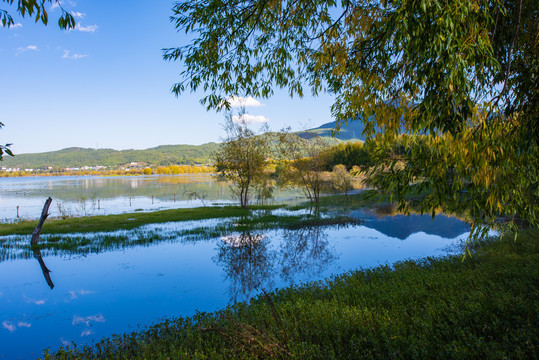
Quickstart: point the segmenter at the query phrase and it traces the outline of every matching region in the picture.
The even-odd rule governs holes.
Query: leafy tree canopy
[[[220,108],[226,95],[233,94],[266,98],[272,95],[275,88],[286,89],[291,96],[303,96],[304,92],[333,94],[335,101],[331,108],[337,127],[348,121],[360,120],[365,122],[365,134],[372,136],[379,127],[378,168],[373,172],[377,185],[394,194],[405,209],[405,194],[412,190],[410,183],[431,193],[421,207],[426,212],[441,207],[448,211],[467,210],[478,224],[503,218],[522,218],[533,224],[538,225],[539,204],[538,143],[539,35],[538,2],[534,0],[318,0],[280,1],[258,0],[192,0],[176,2],[171,19],[178,29],[192,35],[192,41],[181,47],[164,49],[164,59],[182,61],[184,65],[180,80],[172,87],[175,94],[202,88],[207,94],[201,101],[210,108]],[[404,132],[413,135],[401,138],[403,151],[391,151],[394,137]]]
[[[63,29],[75,28],[75,21],[73,15],[66,11],[61,5],[60,1],[56,0],[19,0],[16,2],[17,6],[15,12],[24,18],[25,16],[34,17],[36,23],[40,21],[46,26],[48,23],[48,13],[46,9],[46,3],[57,5],[61,10],[63,12],[58,21],[58,26]],[[3,27],[9,27],[14,25],[14,20],[8,11],[0,8],[0,21]],[[14,2],[13,0],[0,0],[0,2],[12,7]]]

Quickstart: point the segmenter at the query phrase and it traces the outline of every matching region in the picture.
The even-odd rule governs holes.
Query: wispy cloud
[[[86,329],[81,332],[81,337],[83,337],[88,336],[94,334],[94,331],[90,329]]]
[[[71,13],[73,16],[73,17],[81,19],[85,17],[87,15],[84,13],[76,11],[72,11]]]
[[[68,347],[69,346],[73,344],[71,342],[66,340],[62,338],[60,338],[60,340],[62,344],[64,347]]]
[[[21,28],[24,26],[20,23],[16,23],[12,25],[8,28],[11,29]]]
[[[85,290],[83,289],[81,290],[71,291],[67,292],[70,294],[70,300],[72,300],[77,299],[79,295],[85,295],[94,294],[95,292],[89,290]]]
[[[75,7],[76,5],[76,3],[74,1],[70,0],[65,0],[63,1],[54,1],[52,5],[51,6],[50,10],[53,10],[60,7],[60,5],[64,5],[66,4],[70,6],[71,7]]]
[[[86,54],[70,54],[70,51],[68,50],[64,50],[62,57],[63,58],[75,59],[75,60],[79,59],[90,56]]]
[[[90,324],[94,322],[98,323],[102,323],[106,322],[106,320],[104,316],[100,314],[96,315],[95,315],[84,317],[77,316],[75,315],[73,316],[72,325],[85,324],[86,326],[90,326]]]
[[[4,328],[9,331],[12,332],[16,330],[16,326],[12,323],[9,321],[3,321],[2,324],[3,328]]]
[[[258,107],[265,106],[264,104],[250,96],[248,97],[232,96],[230,96],[226,98],[226,100],[230,105],[232,108],[245,107]]]
[[[260,115],[258,116],[248,114],[245,114],[241,115],[236,115],[232,116],[232,121],[236,123],[255,124],[259,124],[266,123],[270,120],[269,119],[265,117]]]
[[[14,332],[17,328],[18,327],[19,328],[23,327],[28,328],[32,327],[30,323],[20,321],[16,324],[15,324],[10,321],[3,321],[2,323],[2,327],[10,332]]]
[[[29,51],[39,51],[38,47],[35,45],[29,45],[25,47],[21,47],[17,48],[16,55]]]
[[[84,32],[91,32],[91,33],[95,32],[98,28],[98,26],[96,25],[89,25],[85,26],[80,23],[77,23],[74,29],[74,30]]]
[[[28,298],[25,296],[24,298],[26,303],[32,303],[36,305],[41,305],[45,304],[46,300],[44,299],[36,299]]]

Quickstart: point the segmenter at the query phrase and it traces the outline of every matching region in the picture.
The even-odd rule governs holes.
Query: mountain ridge
[[[140,166],[166,166],[178,164],[184,165],[207,164],[210,160],[211,154],[218,149],[219,144],[214,141],[199,145],[180,144],[176,145],[168,144],[140,150],[131,149],[119,150],[108,148],[97,149],[74,146],[58,150],[39,153],[30,153],[18,154],[14,157],[5,156],[0,166],[4,168],[29,168],[34,169],[65,168],[105,166],[112,168],[136,162]],[[346,123],[334,138],[338,141],[365,140],[361,133],[364,127],[361,121]],[[299,136],[306,137],[312,136],[313,133],[324,137],[330,137],[330,131],[334,128],[335,122],[329,122],[308,130],[296,132]]]

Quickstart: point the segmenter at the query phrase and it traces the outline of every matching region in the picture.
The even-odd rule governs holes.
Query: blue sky
[[[17,25],[9,29],[0,27],[0,121],[6,125],[0,132],[0,144],[13,143],[12,149],[16,154],[57,150],[73,146],[94,148],[143,149],[166,144],[199,144],[218,140],[225,135],[221,126],[225,115],[207,110],[198,102],[204,93],[187,93],[177,98],[169,91],[182,69],[182,64],[165,62],[160,49],[184,45],[188,38],[182,33],[177,33],[169,18],[173,1],[116,1],[64,0],[62,7],[76,15],[77,30],[63,31],[57,27],[60,9],[49,9],[49,26],[15,16],[14,8],[0,2],[0,8],[10,11]],[[327,96],[315,98],[291,99],[283,92],[276,92],[275,96],[267,100],[259,100],[263,106],[247,107],[248,114],[259,120],[264,117],[273,131],[288,126],[298,129],[320,125],[331,120],[330,107],[332,100]]]

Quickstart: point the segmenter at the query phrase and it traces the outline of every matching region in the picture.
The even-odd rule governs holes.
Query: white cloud
[[[76,11],[72,11],[71,13],[73,16],[73,17],[81,19],[85,17],[87,15],[84,13]]]
[[[250,96],[248,97],[232,96],[230,96],[226,98],[232,108],[245,107],[259,107],[264,106],[264,104]]]
[[[36,305],[41,305],[45,304],[46,300],[44,299],[37,299],[27,298],[25,295],[25,302],[28,303],[32,303]]]
[[[269,119],[265,117],[260,115],[258,116],[247,114],[240,115],[242,116],[236,115],[232,116],[232,121],[236,123],[254,124],[258,124],[265,123],[269,121]]]
[[[70,0],[65,0],[67,1],[54,1],[52,5],[51,6],[50,10],[53,10],[60,7],[60,4],[63,5],[67,4],[72,7],[75,7],[76,5],[76,3]]]
[[[63,58],[76,59],[74,60],[80,59],[86,57],[90,56],[89,55],[83,54],[70,54],[70,51],[68,50],[64,50],[62,57]]]
[[[16,55],[29,51],[39,51],[38,47],[34,45],[29,45],[25,47],[21,47],[17,48]]]
[[[106,321],[104,316],[100,314],[91,316],[83,317],[77,316],[75,315],[73,316],[72,325],[84,324],[89,327],[92,322],[97,322],[102,323]]]
[[[8,331],[12,332],[16,330],[16,326],[11,323],[12,322],[7,321],[3,321],[2,324],[3,328],[7,329]]]
[[[71,291],[67,292],[70,294],[70,300],[73,300],[78,298],[78,295],[85,295],[94,294],[95,292],[89,290],[85,290],[84,289],[76,291]]]
[[[60,340],[63,346],[66,347],[70,346],[72,343],[62,338],[60,338]]]
[[[31,327],[31,323],[30,323],[19,321],[17,325],[19,328],[22,327],[30,328]]]
[[[81,331],[81,337],[89,336],[90,335],[94,334],[93,330],[89,329],[88,329]]]
[[[94,32],[98,29],[98,26],[97,25],[93,25],[83,26],[81,23],[77,23],[74,30],[80,31],[83,32],[89,32],[93,33]]]
[[[9,27],[10,29],[14,29],[23,27],[24,26],[20,23],[16,23],[14,24]]]

